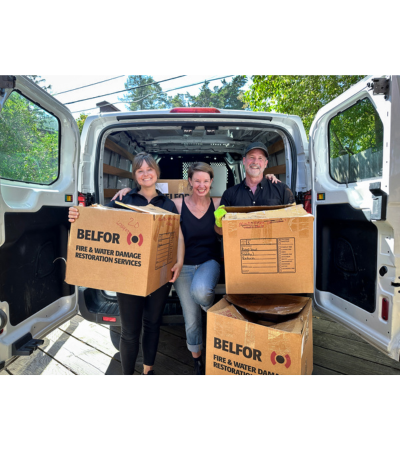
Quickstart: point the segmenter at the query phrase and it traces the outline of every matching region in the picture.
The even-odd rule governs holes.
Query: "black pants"
[[[155,358],[158,346],[161,320],[166,301],[172,285],[168,283],[146,297],[135,296],[121,293],[117,293],[121,323],[121,330],[120,351],[123,375],[133,375],[139,348],[139,340],[143,324],[142,348],[144,365],[150,366],[154,365]]]

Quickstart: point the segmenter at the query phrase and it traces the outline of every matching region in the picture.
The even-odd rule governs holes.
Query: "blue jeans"
[[[179,297],[183,312],[185,324],[188,351],[197,352],[203,348],[202,339],[202,327],[201,308],[206,311],[212,306],[215,296],[215,288],[218,282],[220,271],[220,264],[214,260],[209,260],[202,264],[198,265],[183,265],[180,275],[174,284],[175,289]]]

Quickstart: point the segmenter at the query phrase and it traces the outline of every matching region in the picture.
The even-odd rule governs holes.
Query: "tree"
[[[126,90],[127,89],[138,87],[140,88],[129,91],[121,98],[119,100],[129,103],[128,109],[133,111],[155,109],[162,109],[169,108],[170,105],[167,94],[163,92],[161,87],[158,83],[147,86],[143,86],[154,82],[153,77],[148,75],[129,75],[125,85]]]
[[[252,77],[253,83],[248,91],[245,92],[243,98],[248,108],[255,111],[266,111],[297,115],[302,119],[307,133],[318,110],[359,81],[365,76],[361,75],[343,75],[335,76],[331,75],[311,76],[287,76],[265,75],[256,75]]]
[[[0,176],[8,179],[45,184],[51,184],[58,176],[59,150],[58,146],[59,138],[58,122],[53,116],[31,102],[14,90],[6,101],[0,115]]]
[[[45,86],[41,85],[44,83],[46,83],[46,79],[42,79],[40,75],[27,75],[27,77],[33,81],[43,89],[48,92],[50,93],[52,86],[51,85]]]
[[[212,107],[226,109],[244,109],[244,102],[242,98],[244,92],[240,89],[245,85],[247,80],[245,76],[235,76],[229,83],[223,78],[221,87],[216,86],[211,90],[209,86],[210,82],[206,80],[201,87],[198,95],[182,94],[178,94],[173,97],[169,97],[169,102],[172,107]]]
[[[79,117],[79,118],[76,119],[77,124],[79,129],[80,134],[82,134],[82,130],[86,119],[88,116],[88,114],[81,113]]]

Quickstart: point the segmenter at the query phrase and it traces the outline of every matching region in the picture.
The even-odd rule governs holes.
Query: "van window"
[[[383,124],[378,114],[369,99],[365,98],[346,110],[340,113],[329,121],[329,143],[330,165],[330,174],[333,179],[341,184],[359,181],[365,179],[376,178],[382,176],[383,153]]]
[[[58,177],[59,167],[59,122],[55,117],[14,90],[9,97],[0,113],[0,178],[26,182],[48,185],[55,181]]]

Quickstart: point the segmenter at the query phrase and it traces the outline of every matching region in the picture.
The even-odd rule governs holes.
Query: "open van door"
[[[336,321],[346,326],[395,360],[399,360],[400,344],[400,94],[400,78],[396,76],[388,77],[378,76],[365,78],[319,111],[310,130],[313,212],[315,216],[315,307]]]
[[[30,355],[40,343],[40,339],[77,312],[76,288],[65,283],[65,262],[69,225],[67,217],[69,207],[77,202],[76,174],[79,151],[79,131],[74,119],[67,108],[27,78],[19,76],[0,76],[0,370],[16,356]]]

